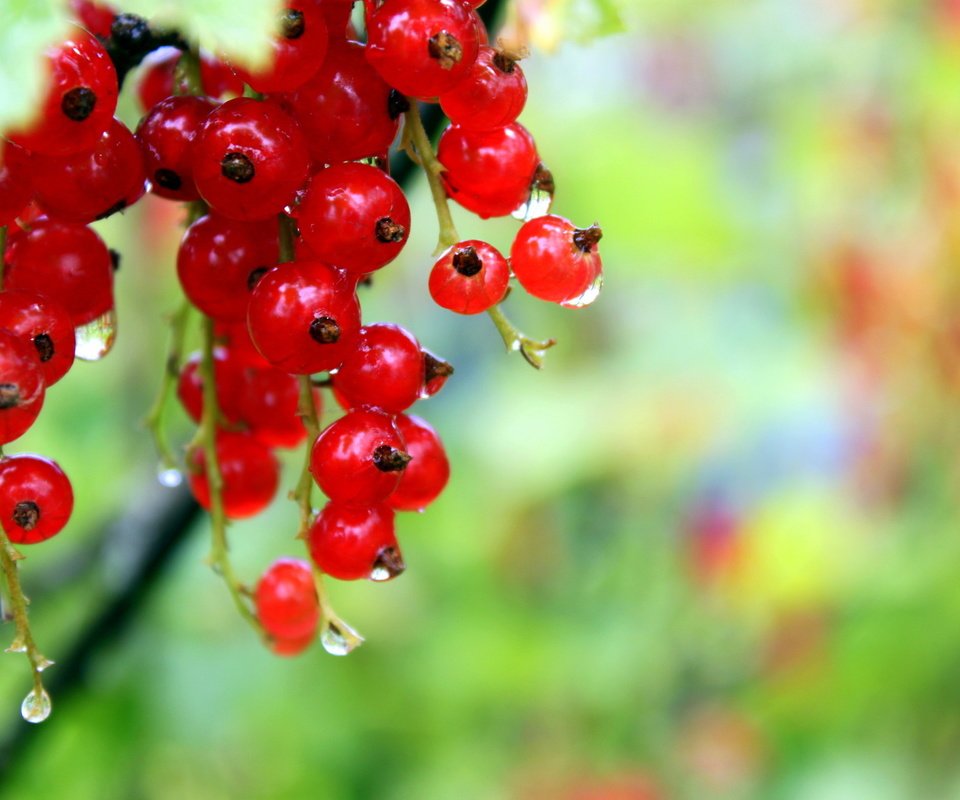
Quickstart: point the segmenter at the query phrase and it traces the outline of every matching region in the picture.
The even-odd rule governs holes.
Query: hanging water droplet
[[[342,620],[327,621],[322,631],[320,637],[321,644],[327,653],[338,656],[346,656],[363,643],[363,637]]]
[[[573,298],[562,301],[560,305],[567,308],[582,308],[594,302],[600,294],[603,284],[603,277],[601,272],[594,280],[581,294]]]
[[[376,582],[382,582],[387,581],[401,574],[405,569],[405,565],[398,547],[385,547],[380,550],[369,576],[369,579]]]
[[[552,174],[541,162],[534,174],[527,200],[512,213],[513,217],[524,222],[548,214],[552,206],[555,192],[555,185]]]
[[[42,672],[50,667],[55,665],[55,661],[42,657],[35,667],[38,672]]]
[[[169,488],[174,488],[181,485],[184,477],[182,472],[178,469],[160,464],[157,470],[157,474],[158,482],[163,486]]]
[[[46,690],[41,689],[39,696],[34,688],[25,698],[21,706],[21,713],[23,718],[27,721],[33,723],[40,723],[47,719],[50,715],[52,708],[51,700]]]
[[[6,648],[5,652],[10,653],[21,653],[26,652],[27,648],[23,640],[18,637]]]
[[[117,323],[115,309],[110,309],[109,311],[92,321],[76,328],[76,341],[75,354],[76,358],[87,361],[95,361],[99,360],[109,353],[113,346],[116,338]]]

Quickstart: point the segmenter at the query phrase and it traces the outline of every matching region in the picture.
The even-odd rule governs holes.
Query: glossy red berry
[[[418,416],[400,414],[395,422],[405,442],[411,461],[401,478],[399,485],[387,501],[390,506],[398,510],[417,511],[422,510],[435,500],[446,485],[450,474],[449,463],[442,443],[434,428]]]
[[[92,148],[100,136],[109,126],[116,108],[118,89],[116,71],[105,49],[95,37],[81,28],[72,26],[67,40],[47,51],[47,60],[50,70],[44,98],[39,105],[39,115],[29,127],[8,133],[6,137],[31,152],[55,155],[72,153]]]
[[[320,0],[320,9],[324,16],[331,46],[344,38],[353,39],[357,38],[352,28],[348,32],[348,27],[355,0]]]
[[[446,169],[441,176],[450,197],[464,207],[484,218],[508,215],[526,201],[539,161],[535,143],[530,133],[517,122],[508,126],[490,131],[470,131],[453,124],[445,130],[439,141],[437,157]]]
[[[216,107],[215,103],[207,98],[184,95],[166,98],[155,105],[141,121],[135,133],[143,155],[144,164],[151,191],[158,196],[179,201],[196,200],[199,196],[194,184],[192,169],[192,145],[195,137],[205,119]]]
[[[348,413],[327,427],[319,436],[313,446],[310,467],[312,475],[322,490],[331,500],[358,505],[371,505],[384,501],[394,491],[409,460],[404,445],[391,416],[375,410],[356,410]]]
[[[182,55],[181,51],[173,47],[162,47],[149,54],[141,64],[141,77],[137,86],[137,95],[142,111],[148,111],[161,101],[175,94],[175,75],[177,64]],[[206,52],[201,51],[200,73],[202,90],[206,96],[219,99],[227,95],[239,95],[243,93],[243,82],[229,67]],[[186,94],[186,86],[181,86],[181,94]]]
[[[397,257],[407,240],[410,228],[410,210],[406,199],[397,182],[377,167],[356,163],[346,163],[333,166],[315,173],[308,184],[296,213],[296,217],[304,242],[319,258],[350,272],[365,273],[381,268]]]
[[[533,296],[569,307],[579,307],[590,303],[599,291],[602,274],[602,264],[598,248],[602,232],[598,224],[580,230],[568,220],[553,214],[531,219],[519,230],[511,248],[511,266],[520,284]]]
[[[398,325],[386,323],[375,323],[361,328],[353,348],[348,351],[334,378],[334,386],[347,407],[375,406],[389,413],[398,413],[408,408],[420,397],[424,384],[424,361],[419,343],[410,332]]]
[[[224,512],[229,519],[240,519],[255,515],[267,507],[275,495],[279,480],[279,464],[271,450],[252,435],[239,433],[218,432],[216,442],[216,452],[223,481],[222,494]],[[192,492],[200,505],[206,509],[210,510],[210,494],[206,471],[206,459],[203,449],[196,449],[191,455],[189,462],[189,481]]]
[[[114,119],[90,150],[59,156],[34,155],[31,159],[37,202],[53,219],[85,223],[104,218],[133,204],[144,194],[145,176],[141,151],[133,135],[121,121]]]
[[[252,71],[239,67],[233,67],[238,75],[257,92],[268,93],[292,91],[312,77],[325,61],[328,39],[325,18],[319,7],[319,0],[287,0],[279,16],[277,33],[272,41],[272,50],[267,66],[260,70]]]
[[[77,326],[92,322],[113,308],[113,271],[110,253],[101,239],[91,228],[75,223],[39,221],[12,242],[6,253],[5,288],[28,291],[46,296],[66,309]]]
[[[245,422],[252,434],[271,447],[295,447],[306,438],[306,430],[299,414],[300,384],[296,377],[288,373],[269,367],[264,368],[246,367],[243,372],[243,385],[239,397],[239,410],[241,419]],[[317,389],[314,393],[314,402],[318,416],[322,414],[321,394]]]
[[[248,311],[248,324],[251,337],[258,350],[274,367],[295,374],[308,374],[334,369],[339,366],[352,345],[360,326],[360,310],[352,282],[337,270],[320,261],[302,261],[280,265],[261,277],[251,296]]]
[[[270,648],[274,654],[283,657],[292,657],[298,655],[307,649],[316,640],[316,630],[303,636],[293,639],[274,638],[270,643]]]
[[[277,224],[275,220],[247,222],[232,220],[215,213],[211,213],[194,222],[184,235],[177,256],[177,273],[182,287],[190,302],[206,314],[218,320],[231,321],[245,320],[250,296],[255,286],[267,271],[276,265],[279,255]]]
[[[261,368],[267,368],[271,366],[257,350],[250,337],[246,318],[239,322],[231,322],[215,321],[214,328],[214,337],[216,342],[230,351],[231,355],[245,366]]]
[[[46,540],[60,532],[68,522],[73,509],[73,494],[70,482],[63,470],[53,461],[32,454],[20,454],[0,459],[0,522],[10,541],[16,544],[32,544]]]
[[[490,130],[513,123],[523,110],[527,96],[527,84],[522,70],[516,61],[503,53],[485,45],[481,47],[477,58],[462,80],[446,92],[440,95],[439,101],[444,112],[452,121],[466,130]]]
[[[237,425],[244,417],[241,404],[246,378],[244,365],[230,350],[222,347],[215,347],[213,352],[214,362],[214,375],[219,408],[225,422],[231,425]],[[200,368],[202,357],[200,351],[190,355],[180,372],[177,388],[178,397],[185,410],[194,422],[200,423],[202,417],[204,384]]]
[[[43,295],[15,290],[0,292],[0,330],[6,330],[33,346],[35,360],[40,366],[46,386],[51,386],[63,377],[74,362],[75,341],[75,330],[72,319],[66,309]]]
[[[247,98],[238,98],[225,103],[207,117],[194,142],[192,166],[195,184],[202,198],[217,212],[232,219],[243,220],[259,220],[274,216],[293,201],[295,193],[308,177],[309,157],[306,141],[296,122],[275,103]]]
[[[0,226],[10,225],[21,213],[33,197],[33,180],[31,175],[29,154],[12,143],[0,140]]]
[[[320,164],[333,164],[343,161],[357,160],[386,153],[397,134],[403,101],[369,64],[364,54],[364,44],[345,41],[332,42],[324,65],[312,78],[295,91],[284,96],[284,102],[300,125],[307,139],[313,159]]]
[[[382,581],[397,576],[405,569],[394,532],[394,511],[385,505],[366,507],[330,502],[322,510],[308,533],[308,542],[312,559],[319,569],[332,577],[343,580],[369,579]]]
[[[8,330],[0,330],[0,446],[20,437],[30,427],[42,408],[45,392],[45,386],[42,369],[35,356],[32,345]]]
[[[93,2],[89,0],[70,0],[69,7],[74,17],[80,25],[93,34],[104,39],[108,38],[111,34],[111,28],[116,12],[106,3]]]
[[[385,0],[367,19],[368,38],[367,57],[385,80],[403,94],[424,99],[431,99],[451,88],[462,79],[476,59],[479,46],[478,30],[475,14],[460,0]]]
[[[312,570],[307,561],[291,558],[281,558],[272,564],[259,580],[255,593],[255,602],[258,618],[266,632],[277,639],[290,640],[313,636],[317,628],[320,611]]]
[[[500,302],[506,294],[509,282],[510,270],[506,260],[498,250],[485,242],[474,240],[461,242],[446,250],[434,264],[429,277],[429,291],[435,302],[442,307],[461,314],[475,314],[485,311]]]

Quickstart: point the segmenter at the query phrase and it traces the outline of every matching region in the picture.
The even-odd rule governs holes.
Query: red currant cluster
[[[135,17],[86,0],[71,0],[80,27],[48,55],[50,79],[41,113],[29,126],[5,133],[0,176],[0,226],[8,228],[0,302],[0,445],[19,437],[39,413],[45,387],[62,377],[76,356],[95,359],[108,351],[113,329],[113,273],[117,260],[87,224],[126,208],[148,190],[160,197],[189,204],[189,222],[177,256],[177,274],[189,304],[175,317],[173,345],[161,397],[149,422],[168,467],[173,461],[159,427],[165,398],[173,388],[199,428],[185,455],[189,486],[213,520],[213,563],[226,580],[239,610],[281,654],[300,652],[320,633],[331,652],[348,652],[352,631],[329,610],[319,578],[390,580],[405,568],[393,526],[395,510],[421,510],[438,496],[449,477],[448,463],[438,435],[424,420],[406,413],[417,400],[436,393],[453,370],[422,347],[409,331],[390,323],[362,324],[357,288],[398,256],[410,236],[411,214],[404,192],[388,171],[388,155],[405,121],[399,147],[424,168],[437,207],[441,252],[429,276],[429,293],[440,306],[466,315],[488,311],[505,342],[537,366],[546,346],[520,335],[499,309],[513,277],[535,297],[577,308],[593,300],[600,288],[599,226],[582,229],[548,213],[554,185],[529,132],[517,122],[528,91],[516,54],[490,44],[477,10],[484,0],[366,0],[361,32],[352,23],[353,0],[289,0],[279,17],[270,60],[259,70],[230,65]],[[227,558],[226,522],[257,514],[271,502],[279,483],[279,464],[272,450],[305,442],[304,471],[294,496],[301,508],[301,531],[313,563],[283,558],[268,569],[252,593],[237,580]],[[72,501],[69,483],[56,465],[32,455],[0,460],[0,515],[9,540],[22,544],[47,538],[64,526]],[[449,214],[448,197],[484,218],[514,214],[524,220],[507,259],[488,242],[460,239]],[[143,60],[137,92],[146,113],[134,134],[114,117],[120,78]],[[416,102],[438,103],[451,121],[434,152]],[[179,357],[191,306],[203,314],[203,348],[187,360]],[[328,387],[345,413],[320,431],[321,387]],[[317,514],[310,498],[314,482],[329,500]]]

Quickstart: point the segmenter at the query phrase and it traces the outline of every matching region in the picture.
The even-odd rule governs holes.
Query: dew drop
[[[38,672],[42,672],[50,667],[55,665],[55,661],[43,657],[35,667]]]
[[[6,648],[5,652],[10,653],[23,653],[27,651],[26,645],[21,638],[16,638],[10,645],[10,646]]]
[[[33,723],[39,723],[44,721],[50,716],[52,708],[51,700],[46,690],[40,690],[39,696],[34,688],[25,698],[21,706],[21,713],[24,720]]]
[[[76,358],[87,361],[95,361],[99,360],[109,353],[113,346],[116,338],[117,323],[115,309],[110,309],[109,311],[92,321],[76,328],[76,343],[75,354]]]
[[[566,308],[582,308],[589,305],[595,301],[599,295],[601,291],[603,283],[603,277],[601,272],[581,295],[562,301],[560,305]]]
[[[526,201],[511,213],[514,218],[524,222],[548,214],[553,204],[555,189],[552,176],[549,171],[542,164],[535,173]]]
[[[363,637],[342,620],[327,621],[320,635],[321,644],[327,653],[338,656],[344,656],[349,654],[363,643]]]
[[[157,471],[157,478],[159,483],[166,488],[175,488],[181,485],[184,477],[182,472],[178,469],[164,466],[163,464],[159,464]]]

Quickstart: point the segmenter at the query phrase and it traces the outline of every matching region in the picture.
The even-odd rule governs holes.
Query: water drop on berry
[[[560,305],[567,308],[582,308],[594,302],[599,295],[603,284],[603,277],[600,273],[586,289],[583,293],[573,298],[561,302]]]
[[[554,201],[555,187],[551,174],[542,164],[537,170],[531,183],[529,193],[525,202],[512,212],[511,216],[523,222],[548,214]]]
[[[41,689],[39,695],[34,688],[25,698],[21,706],[21,713],[24,720],[33,723],[40,723],[47,719],[50,715],[52,708],[51,700],[46,690]]]
[[[159,483],[166,488],[175,488],[181,485],[184,477],[182,472],[178,469],[159,464],[157,471],[157,478]]]
[[[331,621],[326,620],[319,639],[325,651],[331,655],[344,656],[349,654],[363,643],[363,637],[342,620]]]
[[[115,342],[117,325],[115,309],[111,309],[104,314],[90,322],[76,328],[76,343],[75,354],[76,358],[87,361],[98,361],[110,352]]]

